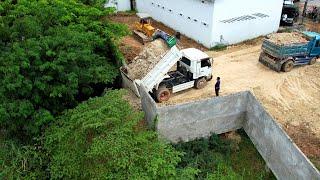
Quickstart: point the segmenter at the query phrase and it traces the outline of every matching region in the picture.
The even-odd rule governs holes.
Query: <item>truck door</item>
[[[211,64],[210,58],[205,58],[207,59],[202,59],[200,65],[200,76],[210,76],[211,74],[212,69],[211,68],[212,65]]]
[[[315,39],[315,44],[313,49],[311,51],[310,56],[313,56],[311,57],[315,56],[319,56],[320,54],[320,39],[316,40]]]

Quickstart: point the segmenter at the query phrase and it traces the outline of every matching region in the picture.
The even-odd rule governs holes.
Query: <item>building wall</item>
[[[213,26],[212,24],[213,20],[212,16],[213,14],[213,3],[207,2],[202,3],[200,0],[137,0],[136,2],[138,12],[147,13],[151,15],[155,20],[159,21],[189,37],[208,47],[210,46],[212,32]]]
[[[218,43],[231,44],[237,43],[246,40],[254,38],[259,36],[268,34],[277,31],[279,27],[283,0],[269,0],[265,1],[259,0],[215,0],[213,18],[213,22],[214,26],[212,32],[212,37],[211,47]]]
[[[277,31],[279,26],[283,0],[277,0],[260,1],[256,0],[216,0],[211,2],[196,0],[137,0],[137,7],[138,11],[150,14],[155,19],[180,32],[206,46],[207,47],[212,47],[219,43],[228,44],[233,44]]]
[[[105,3],[105,7],[112,7],[116,8],[117,11],[126,11],[131,10],[131,7],[130,0],[107,0],[106,5]]]

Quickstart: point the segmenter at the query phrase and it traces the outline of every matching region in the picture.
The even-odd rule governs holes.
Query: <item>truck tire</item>
[[[206,77],[206,81],[211,81],[213,77],[212,75],[208,77]]]
[[[196,89],[201,89],[205,87],[207,83],[207,80],[206,79],[202,77],[203,78],[200,78],[195,81],[195,85]]]
[[[283,73],[284,72],[288,72],[292,70],[294,66],[294,62],[291,60],[286,61],[284,64],[283,62],[282,68]]]
[[[171,93],[169,89],[167,87],[163,86],[159,88],[156,92],[156,97],[158,102],[161,103],[161,102],[168,101],[171,95]]]
[[[312,65],[316,63],[317,59],[317,57],[312,58],[309,62],[309,65]]]

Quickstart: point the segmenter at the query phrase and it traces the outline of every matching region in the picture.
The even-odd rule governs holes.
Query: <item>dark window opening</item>
[[[315,47],[320,47],[320,40],[317,40],[316,43]]]
[[[205,59],[201,60],[201,68],[206,67],[211,67],[210,59]]]
[[[188,59],[184,57],[181,59],[181,63],[182,62],[187,65],[190,66],[191,65],[191,61]]]

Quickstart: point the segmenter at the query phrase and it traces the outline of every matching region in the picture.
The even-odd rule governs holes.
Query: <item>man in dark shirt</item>
[[[217,77],[217,81],[215,85],[215,90],[216,96],[219,96],[220,84],[220,77]]]

